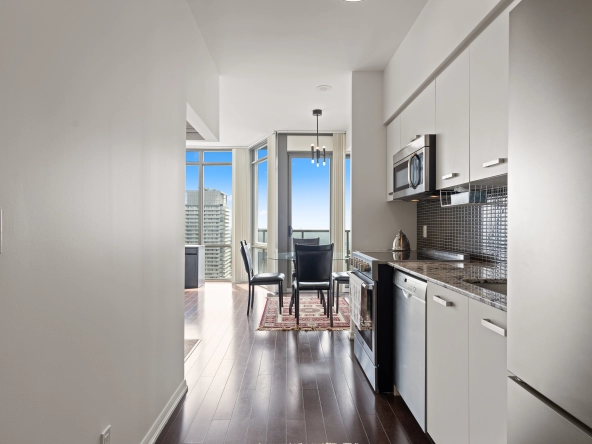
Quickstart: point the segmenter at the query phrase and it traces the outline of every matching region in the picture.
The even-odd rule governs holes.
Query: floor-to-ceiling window
[[[252,252],[257,274],[267,270],[267,232],[268,198],[268,167],[267,146],[252,149],[252,225],[253,229],[252,238]]]
[[[186,153],[186,194],[185,198],[186,244],[197,244],[206,245],[206,255],[205,269],[206,279],[231,279],[231,265],[232,261],[231,240],[232,184],[232,151],[207,151],[193,150]]]

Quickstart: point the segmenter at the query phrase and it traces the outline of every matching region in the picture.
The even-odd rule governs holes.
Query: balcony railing
[[[320,237],[320,244],[330,244],[330,230],[308,229],[294,229],[293,232],[292,237],[297,239],[300,238],[311,238]],[[344,252],[351,255],[351,230],[345,230],[345,237]],[[267,229],[258,229],[258,243],[267,243],[268,236],[267,233]]]

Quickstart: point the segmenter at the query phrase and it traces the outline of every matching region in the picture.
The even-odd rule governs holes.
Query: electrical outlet
[[[110,444],[111,442],[110,437],[111,439],[111,426],[109,425],[101,435],[101,439],[100,443],[103,444]]]
[[[427,225],[424,225],[423,228],[423,237],[426,238],[427,238]]]

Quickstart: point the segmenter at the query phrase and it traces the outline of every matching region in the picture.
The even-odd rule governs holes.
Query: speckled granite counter
[[[496,292],[479,287],[463,281],[463,279],[482,279],[505,278],[505,271],[498,266],[480,262],[466,263],[422,262],[392,262],[388,264],[395,268],[462,294],[503,311],[507,311],[507,296]]]

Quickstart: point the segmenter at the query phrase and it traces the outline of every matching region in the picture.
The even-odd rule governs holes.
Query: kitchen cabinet
[[[506,416],[507,408],[507,347],[506,343],[507,313],[435,284],[428,282],[427,301],[427,431],[436,444],[498,444],[506,442],[507,422]]]
[[[469,440],[468,347],[468,321],[469,299],[465,296],[428,282],[427,299],[427,431],[436,444],[468,444]]]
[[[456,58],[436,79],[436,189],[449,188],[469,182],[470,134],[469,136],[470,100],[469,96],[470,72],[469,67],[470,63],[469,48]]]
[[[431,134],[435,134],[435,107],[436,99],[435,94],[436,90],[435,85],[435,81],[433,81],[401,112],[401,147],[405,146],[418,135]]]
[[[401,149],[401,117],[399,114],[387,127],[387,143],[386,166],[387,175],[386,194],[387,201],[393,201],[393,195],[393,155]]]
[[[469,420],[470,442],[477,444],[498,444],[506,442],[507,424],[507,339],[506,335],[507,327],[507,313],[469,298],[469,345],[468,349],[469,359]]]
[[[509,7],[470,44],[470,180],[475,181],[490,178],[508,173],[508,120],[509,68]]]

